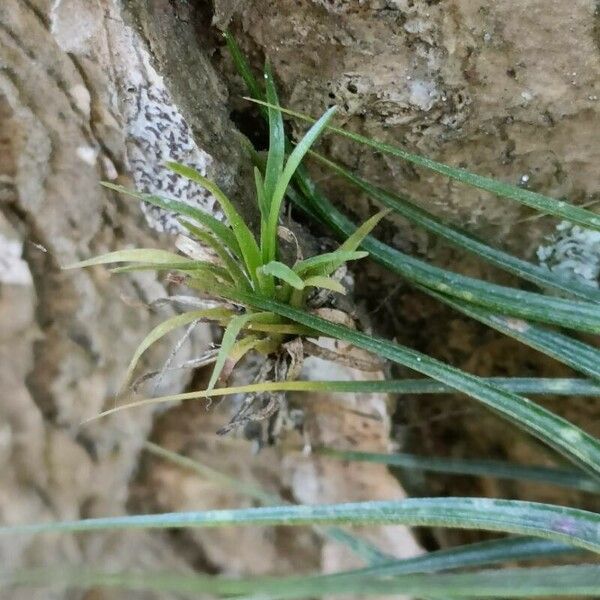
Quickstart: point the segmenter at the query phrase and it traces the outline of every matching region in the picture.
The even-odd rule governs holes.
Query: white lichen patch
[[[128,167],[138,191],[173,198],[199,208],[221,220],[223,216],[213,196],[197,185],[173,173],[164,166],[167,161],[176,161],[194,168],[205,176],[212,162],[211,156],[199,148],[193,137],[191,129],[175,102],[165,82],[152,65],[148,52],[135,31],[130,28],[115,28],[111,33],[113,47],[117,49],[120,59],[119,64],[114,64],[119,89],[120,110],[122,115],[126,140]],[[143,204],[143,209],[150,226],[160,232],[180,233],[182,229],[175,216],[156,207]]]
[[[165,166],[166,161],[177,161],[196,169],[205,176],[212,157],[200,149],[194,140],[190,129],[183,116],[175,105],[161,78],[154,76],[148,82],[128,87],[128,96],[130,100],[126,114],[127,123],[126,127],[129,163],[137,189],[143,192],[171,197],[197,207],[218,218],[223,218],[213,196],[195,184],[169,171]],[[182,230],[175,217],[155,207],[144,205],[144,211],[150,225],[159,231],[176,232]]]
[[[600,232],[586,229],[568,222],[562,222],[557,226],[555,234],[551,237],[548,244],[540,246],[536,252],[540,263],[552,271],[568,278],[577,279],[584,283],[594,287],[600,287]]]
[[[32,278],[27,263],[22,258],[22,253],[23,247],[21,241],[9,239],[0,233],[0,283],[12,285],[32,285]]]
[[[424,111],[430,111],[439,98],[439,93],[434,82],[423,80],[412,80],[408,83],[409,93],[409,100],[410,104]]]

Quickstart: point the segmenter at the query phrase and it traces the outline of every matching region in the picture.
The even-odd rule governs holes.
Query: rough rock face
[[[1,351],[2,481],[0,485],[0,513],[3,522],[10,523],[123,513],[130,479],[137,466],[140,446],[151,428],[151,414],[142,412],[101,424],[80,427],[81,420],[96,413],[118,392],[125,363],[138,340],[156,319],[156,312],[147,305],[168,292],[153,275],[109,279],[105,270],[64,272],[60,267],[96,253],[128,246],[153,246],[157,244],[133,203],[118,202],[99,187],[98,181],[137,171],[133,146],[140,140],[130,133],[125,94],[136,85],[150,90],[141,59],[142,43],[122,23],[121,14],[112,3],[64,2],[24,2],[9,0],[0,6],[0,146],[2,261],[0,295],[2,304]],[[47,536],[40,540],[1,540],[2,565],[12,569],[33,564],[95,562],[116,566],[186,566],[154,537],[136,534],[81,538]],[[189,356],[207,337],[197,334],[182,348],[181,357]],[[186,379],[179,376],[165,378],[164,389],[180,389]],[[12,598],[33,598],[31,590],[13,592]],[[150,358],[158,361],[165,348]],[[152,171],[151,152],[146,167]],[[163,319],[172,309],[161,309]],[[118,57],[127,56],[127,67]],[[43,590],[37,597],[51,597]]]
[[[211,20],[220,27],[230,24],[258,68],[266,54],[272,61],[284,102],[314,115],[335,102],[349,128],[382,140],[398,142],[439,159],[580,203],[595,201],[599,149],[593,125],[598,115],[599,28],[596,1],[581,0],[549,7],[547,1],[478,2],[398,0],[293,2],[289,0],[196,0],[3,0],[0,4],[0,386],[0,520],[9,523],[118,514],[130,511],[242,506],[250,501],[163,461],[142,458],[142,443],[148,438],[294,500],[319,502],[401,497],[404,492],[386,470],[366,465],[349,465],[272,449],[254,458],[244,442],[215,440],[213,433],[227,417],[227,405],[208,413],[200,403],[180,406],[161,414],[138,410],[80,428],[79,423],[113,401],[133,348],[153,324],[173,310],[150,304],[173,291],[163,280],[149,274],[109,278],[106,270],[63,271],[60,267],[94,254],[130,246],[171,246],[172,218],[121,200],[97,185],[101,178],[177,195],[218,215],[211,197],[168,176],[161,163],[167,158],[184,161],[215,177],[231,193],[251,221],[254,214],[246,192],[249,178],[228,113],[235,108],[241,123],[250,113],[237,97],[241,91]],[[236,574],[343,568],[354,563],[337,546],[307,529],[290,538],[282,529],[173,535],[127,534],[0,539],[0,563],[10,569],[49,563],[84,563],[106,568],[195,569]],[[543,219],[519,226],[527,211],[330,137],[324,145],[331,156],[381,184],[412,195],[433,211],[529,257],[552,224]],[[542,361],[402,289],[391,305],[384,300],[371,317],[377,327],[390,326],[403,341],[481,374],[518,373],[525,361],[528,373],[560,374],[553,363]],[[431,414],[407,400],[402,412],[410,424],[400,434],[416,452],[486,454],[492,446],[517,459],[534,456],[527,442],[504,439],[506,428],[492,417],[440,421],[437,417],[452,414],[448,403],[431,404]],[[307,405],[307,423],[313,441],[376,451],[389,450],[389,407],[385,397],[317,399]],[[472,274],[488,275],[487,270],[399,221],[385,233],[392,243]],[[404,528],[378,528],[367,535],[381,547],[400,556],[420,551]],[[167,597],[96,590],[76,595],[55,591],[13,590],[2,598],[139,598]],[[333,181],[323,181],[361,218],[370,212],[370,202]],[[195,354],[212,339],[209,329],[197,329],[180,348],[178,362]],[[552,407],[585,424],[594,416],[593,406],[562,402]],[[178,391],[189,384],[188,376],[176,371],[163,378],[158,391]],[[178,338],[148,353],[147,365],[160,366]],[[383,295],[380,274],[363,276],[378,305]],[[483,492],[525,496],[529,490],[491,486]],[[441,492],[466,494],[449,482]],[[460,416],[465,409],[463,398],[453,405]],[[337,378],[358,374],[338,371]]]
[[[597,122],[600,109],[600,50],[597,3],[592,0],[579,0],[563,6],[543,0],[525,2],[393,0],[295,2],[291,0],[255,0],[240,8],[238,30],[250,49],[258,49],[271,59],[284,92],[284,103],[316,116],[332,103],[339,105],[343,123],[353,130],[382,140],[398,143],[452,165],[459,165],[558,197],[564,196],[579,204],[597,200],[597,165],[599,149],[591,122]],[[379,156],[341,138],[332,137],[326,146],[330,155],[373,180],[414,197],[436,213],[531,256],[545,227],[515,227],[529,210],[414,168],[403,162]],[[419,232],[411,231],[400,223],[403,245],[417,249],[429,246]],[[355,193],[349,199],[363,216],[369,203]]]

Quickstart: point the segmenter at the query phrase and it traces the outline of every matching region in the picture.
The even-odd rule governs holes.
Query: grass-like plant
[[[269,109],[270,144],[266,160],[254,167],[255,193],[260,216],[260,235],[257,239],[231,201],[217,185],[190,167],[174,162],[165,164],[171,171],[196,183],[214,195],[226,218],[226,223],[176,200],[135,192],[110,183],[103,183],[107,187],[176,213],[189,238],[181,247],[187,256],[156,249],[135,249],[116,251],[71,265],[73,269],[105,264],[128,263],[112,269],[113,274],[147,269],[178,272],[187,285],[211,300],[211,306],[177,315],[163,322],[150,332],[137,348],[127,370],[126,383],[130,379],[141,356],[151,345],[172,330],[200,320],[216,322],[224,328],[220,349],[214,356],[214,366],[207,390],[212,390],[220,379],[226,380],[235,364],[248,352],[255,351],[274,358],[270,372],[278,380],[293,379],[298,373],[305,348],[294,350],[285,341],[320,335],[316,331],[269,310],[263,310],[254,303],[253,297],[279,302],[303,311],[316,306],[315,291],[324,290],[343,295],[347,291],[335,275],[346,263],[366,257],[368,253],[357,248],[389,210],[383,210],[369,219],[346,239],[337,250],[303,259],[294,234],[280,225],[281,210],[289,184],[301,161],[334,114],[336,108],[331,108],[313,125],[286,159],[283,120],[280,110]],[[287,265],[279,259],[280,237],[295,240],[297,257],[293,265]],[[277,96],[268,64],[265,74],[267,98],[277,106]],[[254,417],[267,418],[279,407],[272,401],[267,408],[262,407]],[[244,419],[239,418],[231,425],[244,423]],[[311,345],[313,352],[319,352],[318,347]]]
[[[419,208],[408,199],[375,186],[314,152],[313,157],[389,209],[449,242],[539,287],[538,293],[493,284],[439,268],[402,253],[368,235],[386,212],[382,211],[358,228],[317,189],[301,162],[318,136],[327,130],[390,155],[541,211],[598,230],[600,217],[582,208],[440,163],[332,126],[333,109],[314,121],[306,136],[294,146],[285,138],[282,113],[308,121],[309,117],[280,108],[270,68],[266,68],[263,89],[231,36],[225,36],[234,61],[269,123],[269,150],[265,162],[254,152],[256,194],[261,220],[258,240],[218,186],[183,165],[171,164],[170,168],[214,193],[227,219],[225,224],[176,200],[126,192],[177,214],[191,237],[212,250],[208,260],[149,249],[120,251],[86,261],[77,266],[125,262],[116,272],[138,269],[175,270],[199,293],[219,301],[219,305],[178,315],[158,326],[140,345],[128,370],[128,379],[142,353],[154,342],[174,328],[202,319],[215,321],[226,328],[207,390],[138,401],[103,413],[154,403],[209,398],[237,393],[259,394],[295,391],[422,393],[461,392],[496,412],[514,426],[527,431],[571,463],[570,468],[527,466],[486,460],[468,461],[415,456],[360,453],[329,448],[315,449],[334,458],[375,462],[428,471],[538,481],[597,494],[600,487],[600,443],[596,438],[519,394],[600,395],[600,351],[547,325],[600,334],[600,292],[498,250]],[[444,571],[583,552],[600,554],[600,515],[579,509],[524,501],[478,498],[418,498],[395,502],[369,502],[323,506],[271,506],[273,497],[150,444],[151,452],[252,496],[266,506],[253,509],[131,516],[0,528],[0,534],[89,531],[136,528],[211,527],[253,524],[331,526],[383,523],[481,529],[513,534],[507,538],[440,551],[405,561],[383,556],[356,537],[329,527],[325,532],[355,550],[368,564],[363,568],[330,575],[232,580],[198,575],[107,573],[92,571],[28,571],[4,576],[12,584],[59,581],[72,586],[98,585],[218,595],[233,598],[303,598],[350,592],[366,596],[401,593],[430,598],[574,596],[600,597],[600,568],[597,563],[545,567],[501,568],[456,573]],[[416,351],[326,319],[311,311],[311,287],[344,293],[334,273],[345,262],[365,257],[364,253],[441,302],[572,367],[590,379],[477,378]],[[423,374],[427,380],[297,382],[289,341],[318,336],[331,336]],[[344,241],[336,252],[285,264],[278,253],[278,226],[284,196]],[[273,380],[220,389],[215,384],[245,354],[255,349],[274,361]]]

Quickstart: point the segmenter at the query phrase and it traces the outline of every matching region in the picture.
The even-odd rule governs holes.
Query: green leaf
[[[332,291],[344,295],[347,293],[346,288],[338,281],[330,277],[318,276],[312,276],[304,280],[304,287],[313,287],[331,290]]]
[[[230,318],[232,314],[230,310],[219,308],[213,308],[188,312],[169,318],[158,325],[144,338],[135,351],[127,369],[124,382],[122,388],[130,381],[132,374],[142,354],[154,343],[173,330],[186,325],[195,321],[204,319],[217,320]]]
[[[211,398],[230,395],[285,391],[290,392],[314,392],[362,394],[385,393],[418,395],[419,394],[441,394],[456,393],[455,389],[440,382],[428,379],[400,379],[402,380],[324,381],[270,381],[252,384],[207,390],[202,390],[140,400],[109,409],[88,420],[95,420],[125,410],[164,403]],[[594,382],[580,379],[510,378],[485,378],[484,382],[512,392],[544,395],[591,396],[600,397],[600,386]],[[253,331],[264,331],[282,334],[305,335],[319,335],[309,329],[293,329],[293,325],[248,324],[244,328]]]
[[[157,264],[150,264],[142,263],[123,266],[111,269],[110,272],[114,274],[119,274],[131,272],[152,270],[157,272],[167,270],[172,271],[176,270],[181,272],[194,279],[204,279],[207,275],[216,277],[227,284],[233,283],[233,281],[228,271],[222,267],[208,262],[191,260],[193,261],[186,262]]]
[[[341,166],[327,159],[315,152],[310,152],[313,156],[378,201],[392,209],[410,221],[441,237],[458,247],[474,254],[478,257],[500,268],[532,282],[542,287],[548,287],[584,299],[594,302],[600,302],[600,292],[589,285],[580,284],[572,279],[566,279],[548,269],[540,267],[483,243],[468,233],[454,226],[445,225],[441,220],[423,210],[407,199],[377,187],[357,176]]]
[[[521,320],[492,313],[481,307],[453,298],[435,292],[426,288],[420,288],[425,292],[461,312],[527,345],[548,355],[578,371],[600,381],[600,351],[589,345],[554,331]]]
[[[435,572],[453,569],[494,564],[527,559],[537,559],[558,555],[567,554],[582,553],[582,550],[566,544],[538,538],[517,536],[475,543],[430,552],[420,556],[392,561],[372,567],[368,567],[351,571],[355,577],[370,576],[386,577],[419,572]]]
[[[210,392],[215,386],[227,359],[232,352],[238,335],[249,323],[270,323],[278,321],[277,316],[269,312],[262,312],[258,313],[254,312],[235,316],[231,318],[225,330],[223,335],[219,352],[216,359],[211,377],[206,391]]]
[[[332,107],[326,111],[323,115],[309,130],[302,139],[296,146],[286,162],[284,170],[278,180],[272,195],[269,215],[266,230],[266,237],[265,242],[266,250],[262,257],[264,261],[275,259],[277,232],[277,228],[282,202],[291,179],[302,160],[305,155],[321,133],[335,112],[336,108]]]
[[[265,95],[261,89],[253,74],[250,66],[230,32],[226,31],[223,34],[226,41],[228,49],[237,70],[244,80],[248,88],[253,96],[258,99],[263,99]]]
[[[196,261],[180,258],[181,260],[177,262],[165,263],[137,263],[111,268],[110,271],[113,274],[119,274],[138,271],[152,270],[158,272],[168,270],[178,270],[183,272],[192,270],[197,266],[200,268],[204,268],[195,264]]]
[[[102,185],[117,192],[122,193],[163,209],[167,211],[188,217],[210,230],[220,240],[229,248],[233,255],[241,258],[240,248],[232,230],[215,218],[201,210],[183,202],[172,199],[159,196],[141,193],[118,185],[107,182],[102,182]]]
[[[362,247],[386,267],[405,277],[411,282],[444,294],[476,304],[497,312],[594,333],[600,333],[600,308],[593,303],[550,297],[513,288],[506,287],[462,275],[436,267],[390,247],[369,236],[362,242]],[[351,235],[357,228],[305,179],[299,182],[310,203],[310,209],[320,221],[328,225],[341,237]],[[296,201],[297,196],[292,191],[289,196]]]
[[[201,477],[231,488],[238,493],[255,499],[263,505],[289,504],[278,494],[267,492],[262,488],[245,482],[239,479],[232,477],[190,458],[170,451],[151,442],[144,442],[144,448],[151,453],[179,466],[193,471]],[[382,553],[374,546],[365,540],[340,529],[331,527],[325,529],[315,528],[317,532],[343,544],[351,550],[358,556],[373,564],[384,561],[389,562],[391,557]]]
[[[245,314],[232,317],[227,326],[223,335],[219,351],[207,388],[209,391],[214,388],[223,369],[226,361],[234,346],[238,335],[241,331],[246,323],[255,316],[252,312]]]
[[[361,225],[344,241],[340,247],[340,251],[356,251],[366,236],[370,234],[380,221],[392,211],[388,209],[387,210],[383,210],[374,215]]]
[[[326,505],[283,506],[232,510],[170,513],[83,519],[83,520],[0,526],[0,535],[6,535],[114,530],[170,528],[210,528],[235,525],[284,525],[289,526],[306,525],[345,524],[354,525],[391,524],[475,529],[529,535],[566,543],[600,553],[600,515],[579,509],[532,502],[483,498],[459,498],[447,497],[406,499],[398,501],[376,501]]]
[[[250,282],[248,277],[236,260],[227,250],[223,244],[213,234],[198,227],[189,222],[182,219],[180,222],[192,235],[205,245],[212,248],[223,262],[229,274],[238,287],[245,289],[250,289]]]
[[[545,214],[549,214],[594,230],[600,230],[600,217],[592,212],[569,203],[565,201],[559,200],[513,185],[502,182],[496,179],[475,174],[463,169],[450,166],[410,152],[402,148],[368,138],[364,136],[335,127],[327,125],[327,129],[354,141],[373,148],[377,151],[392,155],[472,187],[479,188],[504,198],[510,199],[535,209]],[[293,111],[274,106],[256,99],[249,99],[255,102],[271,108],[277,109],[286,114],[310,123],[317,122],[312,117]]]
[[[264,189],[267,202],[270,209],[270,202],[274,193],[276,185],[283,171],[284,160],[285,156],[285,135],[282,114],[280,111],[270,107],[268,110],[269,134],[269,148],[266,167]],[[271,104],[278,106],[279,102],[274,82],[274,78],[270,64],[267,62],[265,66],[265,79],[266,97]],[[268,210],[265,215],[269,214]]]
[[[316,333],[311,330],[298,324],[287,323],[275,324],[277,323],[248,323],[243,329],[250,331],[272,333],[278,335],[312,335]]]
[[[467,315],[548,355],[570,366],[578,371],[600,380],[600,350],[561,334],[515,318],[496,314],[487,309],[461,299],[437,293],[433,289],[416,284],[418,288]],[[342,236],[347,235],[357,228],[332,206],[326,198],[316,190],[305,174],[297,173],[298,177],[303,176],[301,183],[303,188],[314,202],[310,203],[290,188],[289,193],[294,203],[316,219],[330,226]],[[407,275],[403,258],[407,256],[380,242],[367,239],[372,258],[389,269],[401,275]]]
[[[301,276],[306,276],[312,273],[326,275],[332,273],[346,262],[362,259],[368,256],[368,252],[360,251],[346,251],[339,249],[337,251],[322,254],[305,259],[297,263],[294,267],[294,271]]]
[[[213,182],[209,180],[194,169],[184,165],[174,162],[167,162],[166,165],[172,171],[196,183],[207,190],[215,197],[222,209],[232,229],[248,272],[258,288],[260,283],[256,277],[256,270],[261,264],[261,257],[259,248],[252,233],[239,213],[221,189]]]
[[[232,299],[247,303],[257,309],[273,312],[331,337],[349,342],[372,353],[407,367],[453,387],[477,400],[497,412],[522,429],[527,431],[553,448],[575,464],[582,467],[600,480],[600,442],[574,425],[523,397],[511,393],[489,384],[477,377],[466,373],[412,349],[336,324],[286,305],[252,294],[237,292],[231,295]]]
[[[259,169],[255,165],[254,170],[255,185],[256,191],[258,204],[261,215],[261,241],[262,239],[262,233],[263,225],[264,221],[268,218],[269,209],[269,205],[267,199],[265,195],[264,183]]]
[[[515,323],[513,319],[491,313],[486,308],[478,307],[457,298],[452,299],[441,295],[435,295],[440,299],[478,320],[487,324],[561,361],[584,373],[600,379],[600,352],[590,346],[554,332],[543,329],[531,324]],[[327,214],[317,214],[314,209],[315,199],[317,205],[324,200],[310,180],[304,168],[301,164],[295,174],[307,196],[313,199],[313,204],[308,203],[289,187],[288,192],[296,204],[316,219],[327,223]],[[234,62],[255,98],[263,99],[251,70],[232,37],[228,34],[228,44],[234,58]],[[393,257],[393,250],[381,243],[373,257],[394,271],[393,261],[387,260],[386,251],[391,251]],[[357,228],[352,226],[344,231],[347,235]],[[428,293],[433,294],[433,290],[425,288]],[[399,274],[407,274],[400,269]],[[266,112],[265,108],[261,106],[262,110]],[[333,208],[329,203],[329,209]]]
[[[28,569],[9,574],[0,574],[0,582],[6,586],[59,585],[84,588],[113,587],[131,590],[151,590],[160,595],[174,593],[196,598],[205,596],[242,599],[281,600],[345,596],[372,597],[384,597],[412,596],[434,598],[504,598],[554,597],[558,596],[597,597],[600,590],[600,570],[593,564],[545,567],[514,568],[443,574],[420,573],[384,578],[353,571],[323,575],[310,575],[278,577],[228,578],[203,574],[189,574],[150,572],[101,572],[84,568],[46,569]]]
[[[128,249],[115,251],[98,256],[63,267],[65,269],[72,269],[107,264],[123,262],[136,262],[156,265],[176,263],[181,264],[192,263],[193,261],[174,253],[168,251],[157,249],[138,249]]]
[[[305,284],[298,274],[285,264],[278,261],[272,261],[262,267],[261,266],[261,271],[266,274],[271,275],[287,283],[294,288],[300,290],[304,288]]]
[[[407,469],[438,473],[519,480],[530,482],[537,482],[596,493],[600,493],[600,484],[583,473],[578,471],[540,466],[527,466],[504,461],[430,457],[426,457],[410,454],[388,454],[354,451],[340,450],[329,448],[315,448],[317,453],[348,461],[368,462],[388,465]]]

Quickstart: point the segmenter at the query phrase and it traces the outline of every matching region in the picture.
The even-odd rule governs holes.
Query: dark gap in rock
[[[264,119],[257,108],[250,107],[240,110],[235,109],[230,112],[230,118],[236,126],[252,143],[255,149],[261,151],[268,149],[268,129]]]

